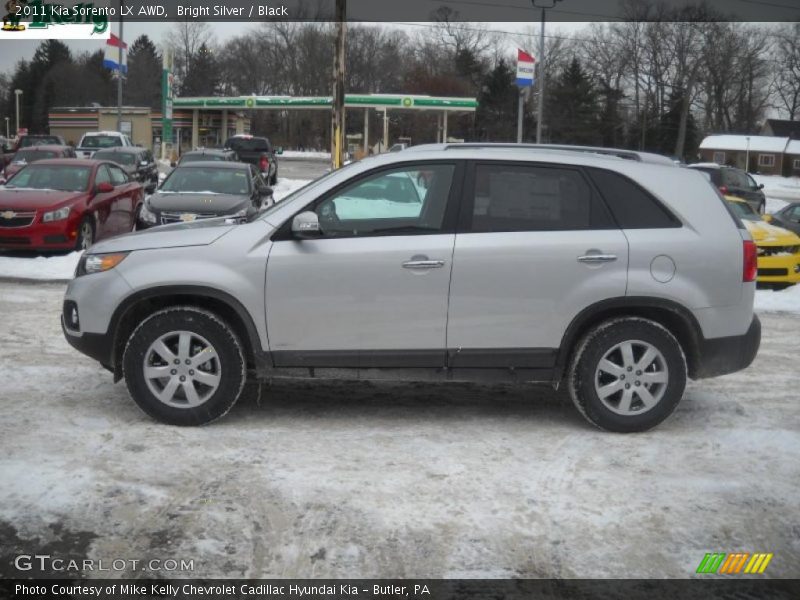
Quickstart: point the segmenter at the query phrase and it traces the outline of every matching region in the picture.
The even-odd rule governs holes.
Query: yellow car
[[[750,233],[758,249],[757,266],[757,282],[762,283],[785,284],[794,284],[800,282],[800,237],[791,231],[769,224],[744,200],[730,196],[724,196],[733,211],[742,221]]]

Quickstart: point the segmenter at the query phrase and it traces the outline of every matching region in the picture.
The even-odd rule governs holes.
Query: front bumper
[[[800,254],[789,254],[785,255],[759,256],[757,260],[758,271],[757,280],[760,283],[786,283],[791,284],[800,283]]]
[[[754,314],[750,327],[744,335],[709,339],[702,339],[698,345],[698,351],[693,371],[690,377],[697,379],[712,377],[733,373],[746,368],[752,363],[759,349],[761,336],[761,325],[758,316]]]
[[[77,237],[80,220],[75,214],[71,213],[67,219],[60,221],[45,223],[40,221],[41,215],[37,214],[32,225],[20,227],[0,227],[0,249],[31,250],[66,250],[74,248]]]
[[[89,333],[85,332],[81,333],[70,330],[65,323],[65,316],[62,312],[61,319],[61,325],[65,338],[70,345],[83,354],[100,362],[103,367],[113,372],[113,358],[112,354],[113,344],[112,336],[108,334]]]

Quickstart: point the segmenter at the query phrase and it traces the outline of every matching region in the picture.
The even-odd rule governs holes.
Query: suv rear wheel
[[[684,353],[678,341],[666,328],[651,320],[635,317],[610,319],[589,331],[580,342],[574,355],[568,373],[568,389],[574,403],[583,416],[593,424],[603,429],[616,432],[636,432],[648,430],[662,422],[674,411],[682,397],[686,385],[687,369]]]
[[[145,413],[162,422],[174,425],[201,425],[222,417],[232,408],[241,394],[246,378],[246,366],[241,343],[229,326],[212,313],[198,308],[184,306],[165,309],[155,313],[143,321],[130,336],[123,355],[123,372],[130,395]]]

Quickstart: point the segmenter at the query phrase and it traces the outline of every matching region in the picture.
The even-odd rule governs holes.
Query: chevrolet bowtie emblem
[[[13,219],[16,215],[17,213],[13,211],[8,210],[1,213],[0,212],[0,216],[4,219],[8,220]]]

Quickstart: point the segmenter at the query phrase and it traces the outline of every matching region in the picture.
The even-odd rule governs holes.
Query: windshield
[[[160,189],[161,192],[182,193],[202,193],[240,195],[250,195],[250,185],[246,170],[240,169],[199,167],[177,167],[167,178]]]
[[[13,162],[25,162],[30,163],[38,160],[58,157],[58,153],[54,151],[21,150],[14,155]]]
[[[81,147],[88,148],[100,148],[117,147],[122,146],[121,138],[114,136],[87,136],[82,139]]]
[[[19,148],[43,145],[59,145],[63,142],[57,137],[53,136],[43,136],[39,137],[25,136],[20,141]]]
[[[136,164],[136,154],[108,151],[99,151],[93,155],[93,158],[97,160],[109,160],[122,165],[130,166]]]
[[[33,164],[16,173],[6,184],[5,188],[19,188],[66,191],[85,191],[88,187],[90,168],[64,165],[47,165]]]
[[[744,202],[727,201],[728,204],[739,218],[751,221],[762,221],[760,217],[750,205]]]

